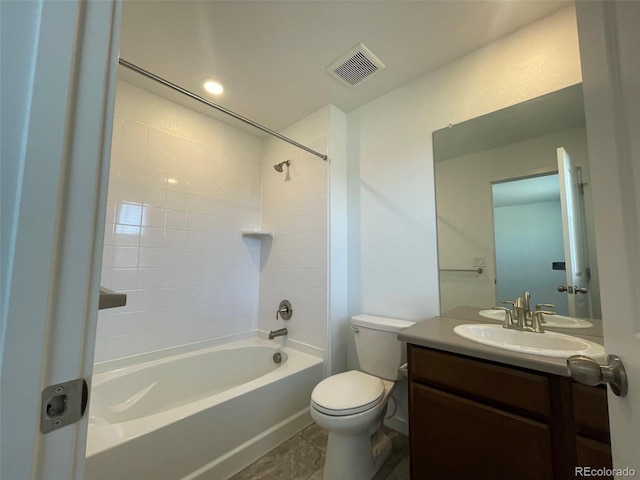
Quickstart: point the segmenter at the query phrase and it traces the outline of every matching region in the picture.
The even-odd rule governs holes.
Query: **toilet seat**
[[[333,375],[323,380],[312,390],[311,401],[314,408],[322,413],[333,416],[345,416],[363,412],[374,407],[382,401],[385,390],[384,384],[379,378],[356,370]]]

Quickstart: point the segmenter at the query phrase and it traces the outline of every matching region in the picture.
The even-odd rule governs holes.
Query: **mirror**
[[[526,290],[531,293],[532,310],[535,304],[555,304],[558,315],[589,320],[580,324],[580,330],[568,330],[565,324],[556,329],[571,334],[601,335],[601,313],[592,210],[582,88],[580,84],[433,132],[441,314],[457,318],[478,319],[478,311],[500,305],[499,301],[513,301]]]

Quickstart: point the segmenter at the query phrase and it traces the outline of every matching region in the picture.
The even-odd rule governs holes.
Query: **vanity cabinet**
[[[597,387],[587,387],[573,383],[569,378],[505,365],[409,344],[408,349],[409,371],[409,417],[411,478],[415,480],[429,479],[466,480],[471,479],[510,480],[516,478],[520,480],[575,479],[575,466],[611,467],[606,389]]]

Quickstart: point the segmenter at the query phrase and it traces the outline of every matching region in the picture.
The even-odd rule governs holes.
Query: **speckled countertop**
[[[402,331],[398,335],[399,339],[408,343],[501,363],[563,376],[568,376],[566,364],[566,359],[515,352],[484,345],[461,337],[453,332],[454,326],[472,323],[496,323],[478,315],[478,309],[470,307],[459,307],[448,312],[444,315],[419,322],[415,325]],[[550,329],[602,344],[602,337],[594,334],[598,332],[599,325],[594,329],[579,334],[577,330],[559,329]]]

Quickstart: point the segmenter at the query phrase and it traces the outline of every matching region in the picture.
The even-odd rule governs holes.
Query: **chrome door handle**
[[[557,287],[557,291],[562,293],[566,292],[570,294],[576,294],[580,293],[584,294],[588,293],[588,292],[587,288],[583,287],[573,286],[568,286],[560,285],[558,286]]]
[[[567,369],[569,376],[577,382],[585,385],[594,386],[602,384],[608,384],[615,395],[623,397],[627,395],[628,389],[627,375],[622,362],[618,356],[614,355],[607,355],[607,365],[600,365],[594,360],[587,356],[581,355],[577,355],[567,358]]]

